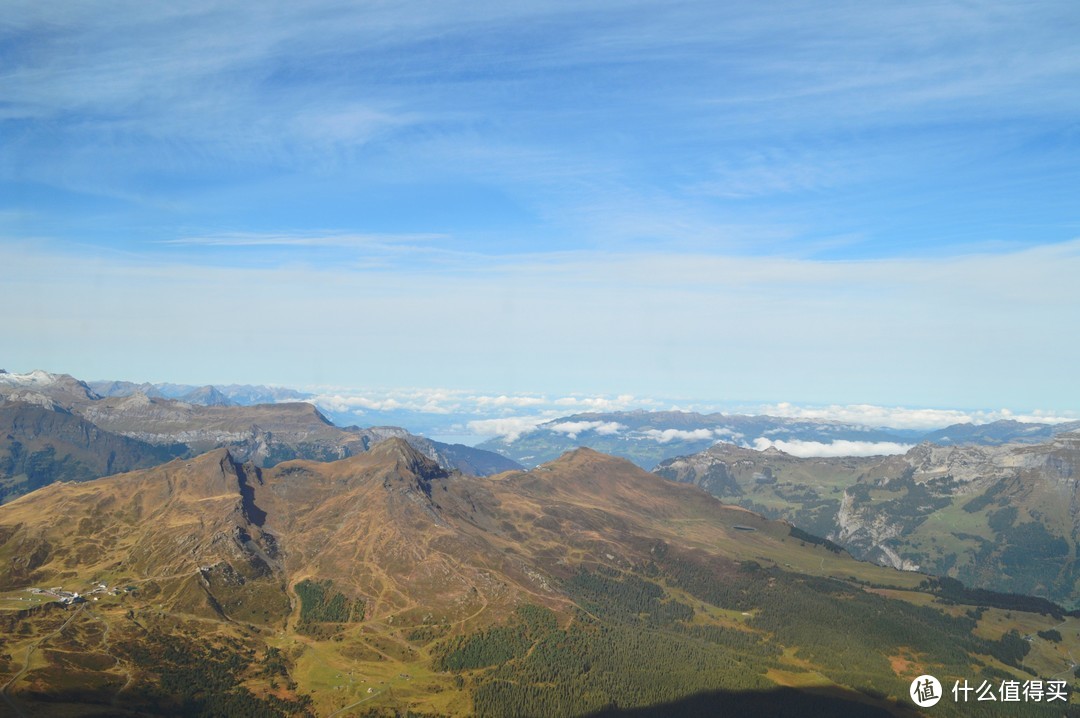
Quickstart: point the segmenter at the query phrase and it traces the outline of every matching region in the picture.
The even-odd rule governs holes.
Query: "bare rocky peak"
[[[1080,433],[1067,433],[1058,435],[1040,444],[1009,444],[998,446],[961,445],[955,446],[941,446],[925,443],[913,448],[903,458],[914,470],[914,479],[919,482],[946,476],[963,483],[978,481],[982,482],[1016,475],[1022,471],[1049,470],[1054,473],[1068,477],[1074,473],[1074,466],[1080,471]]]
[[[903,458],[914,470],[914,478],[918,483],[939,477],[950,476],[955,480],[964,483],[991,476],[1000,476],[1007,467],[1006,458],[1013,447],[993,447],[972,445],[940,446],[924,442],[910,450]]]
[[[67,374],[54,374],[39,369],[25,374],[0,372],[0,398],[26,401],[40,405],[47,405],[40,397],[45,397],[55,405],[70,409],[74,405],[84,404],[101,398],[87,384]]]
[[[0,396],[0,401],[25,404],[36,406],[52,410],[64,410],[58,403],[48,396],[40,392],[25,390],[23,391],[16,391]]]
[[[448,475],[436,461],[420,452],[403,437],[391,437],[371,447],[368,453],[372,459],[385,461],[399,471],[403,470],[423,479],[441,478]]]
[[[212,385],[206,385],[185,394],[179,398],[186,403],[197,404],[205,406],[229,406],[235,403],[227,396]]]

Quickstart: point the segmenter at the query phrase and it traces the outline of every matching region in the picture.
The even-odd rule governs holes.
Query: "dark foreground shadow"
[[[112,691],[75,690],[46,692],[26,691],[11,697],[27,717],[46,718],[63,716],[83,718],[281,718],[285,716],[303,716],[303,712],[281,702],[255,700],[235,693],[220,693],[197,699],[177,700],[160,694],[131,690],[116,696]],[[0,718],[7,718],[10,707],[6,702],[0,702]]]
[[[873,704],[872,699],[853,692],[835,688],[824,687],[820,689],[779,688],[771,690],[730,692],[716,691],[697,694],[673,702],[640,708],[610,708],[591,714],[588,718],[713,718],[719,716],[767,716],[771,718],[888,718],[896,716],[919,716],[914,708],[890,703],[891,710]]]
[[[611,708],[591,714],[586,718],[705,718],[728,717],[738,718],[759,716],[775,718],[915,718],[922,715],[911,706],[877,702],[862,694],[838,688],[824,687],[812,689],[779,688],[774,690],[732,692],[716,691],[697,694],[673,702],[638,708]],[[104,694],[91,691],[71,691],[47,695],[31,692],[22,696],[32,715],[77,715],[83,718],[132,718],[204,716],[269,718],[276,716],[298,714],[280,706],[234,702],[219,696],[206,701],[170,703],[159,696],[140,695],[137,691],[123,695],[112,707]],[[383,708],[369,711],[368,715],[384,718],[414,716],[407,711]],[[0,715],[5,715],[6,704],[0,703]],[[365,715],[359,711],[348,715]]]

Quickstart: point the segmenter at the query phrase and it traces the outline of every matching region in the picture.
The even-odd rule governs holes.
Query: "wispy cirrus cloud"
[[[21,2],[0,31],[12,59],[0,116],[21,126],[5,136],[5,152],[26,160],[0,166],[9,179],[127,201],[148,212],[129,224],[153,234],[178,225],[246,227],[303,215],[305,226],[326,214],[401,224],[444,205],[454,231],[489,252],[511,240],[599,248],[646,242],[753,253],[799,253],[825,238],[852,237],[857,247],[914,245],[917,229],[935,228],[921,246],[961,246],[975,240],[946,219],[1004,216],[953,197],[960,180],[982,197],[1009,189],[1007,177],[1028,177],[1052,206],[1062,179],[1048,162],[1072,156],[1067,136],[1034,165],[1015,160],[1062,132],[1062,118],[1075,116],[1080,63],[1072,49],[1069,3],[918,2],[888,7],[828,7],[790,0],[769,8],[701,2],[682,3],[676,13],[659,1],[632,4],[539,2],[498,7],[452,2],[259,4],[229,2],[123,8],[92,1],[73,8]],[[917,224],[910,204],[930,208],[927,225]],[[1046,218],[1032,193],[1028,219]],[[777,200],[766,208],[745,200]]]
[[[316,233],[267,233],[237,232],[159,240],[158,244],[170,246],[219,247],[294,247],[301,248],[324,247],[353,248],[369,248],[373,247],[399,249],[403,243],[425,243],[446,240],[450,235],[435,233],[367,234]]]

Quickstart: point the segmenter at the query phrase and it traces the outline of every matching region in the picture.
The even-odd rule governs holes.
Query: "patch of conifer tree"
[[[237,641],[203,642],[187,641],[175,635],[156,633],[136,641],[118,642],[115,647],[128,660],[139,666],[142,671],[156,675],[156,684],[121,694],[122,707],[132,709],[142,715],[227,716],[241,718],[280,718],[284,716],[310,716],[310,697],[304,695],[293,701],[271,696],[265,699],[256,696],[242,684],[252,660]]]
[[[665,626],[692,619],[694,613],[692,607],[672,599],[666,599],[663,589],[657,584],[633,574],[618,577],[608,570],[602,569],[595,572],[582,570],[567,583],[568,592],[588,607],[615,619],[632,621],[643,620],[652,624]]]
[[[605,568],[579,572],[563,585],[581,608],[566,627],[560,627],[553,612],[538,606],[522,607],[508,624],[446,641],[436,650],[436,667],[470,674],[475,712],[480,716],[563,716],[680,705],[690,697],[720,691],[725,695],[776,688],[765,676],[768,669],[801,670],[779,660],[784,647],[796,648],[798,656],[838,684],[857,690],[883,705],[907,704],[910,678],[896,675],[889,658],[915,652],[948,687],[953,680],[976,679],[972,665],[984,665],[977,656],[993,656],[1016,667],[1029,646],[1018,634],[991,641],[972,635],[976,622],[971,616],[952,616],[940,610],[888,598],[843,581],[796,574],[747,562],[737,569],[727,564],[713,566],[655,551],[658,561],[635,575]],[[673,599],[655,576],[717,607],[748,610],[747,631],[693,620],[693,608]],[[990,715],[980,706],[949,703],[939,705],[941,715]],[[1055,714],[1056,705],[1016,705],[1015,715],[1043,716]]]
[[[829,540],[809,533],[795,526],[791,526],[789,533],[791,537],[816,545],[821,545],[833,553],[840,554],[844,552],[843,547]]]
[[[997,641],[990,644],[990,653],[1004,664],[1020,667],[1025,657],[1031,649],[1031,645],[1014,628],[1006,633]]]
[[[772,685],[763,677],[767,668],[774,665],[778,649],[765,643],[759,635],[712,626],[692,626],[685,622],[694,615],[692,608],[669,598],[662,587],[633,575],[606,570],[580,573],[568,582],[568,591],[590,611],[578,613],[567,628],[559,628],[555,614],[546,608],[531,605],[521,607],[510,624],[446,641],[436,651],[436,666],[445,670],[480,670],[474,677],[474,707],[480,716],[532,715],[540,717],[584,714],[613,706],[638,707],[653,705],[705,690],[760,688]]]
[[[985,589],[967,587],[959,580],[944,576],[927,579],[921,583],[919,588],[949,601],[996,608],[1046,614],[1060,620],[1066,615],[1080,615],[1077,611],[1067,613],[1062,607],[1044,598],[1019,594],[998,592]]]
[[[318,622],[337,623],[358,622],[364,619],[365,604],[362,599],[349,600],[341,591],[333,591],[333,580],[313,581],[306,579],[295,585],[295,590],[301,601],[300,620],[304,622]]]

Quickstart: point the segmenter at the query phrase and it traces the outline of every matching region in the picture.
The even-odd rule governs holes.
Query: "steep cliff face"
[[[869,504],[856,504],[854,494],[845,492],[837,517],[838,530],[827,537],[848,549],[853,555],[901,570],[917,571],[921,567],[912,560],[902,558],[890,545],[905,534],[907,527],[903,521],[891,519],[886,513],[875,511]]]
[[[81,481],[163,463],[186,451],[186,447],[170,444],[152,444],[104,430],[81,418],[61,409],[20,402],[0,402],[0,503],[56,481]]]

